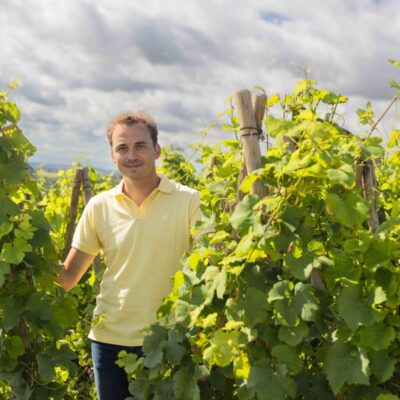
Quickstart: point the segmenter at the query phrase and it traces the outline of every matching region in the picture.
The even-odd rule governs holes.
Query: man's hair
[[[158,129],[156,124],[153,118],[148,114],[143,111],[139,111],[137,112],[131,112],[122,114],[113,119],[109,125],[107,131],[107,135],[110,145],[112,145],[112,136],[116,126],[119,125],[123,125],[132,126],[138,123],[142,123],[146,125],[149,130],[152,141],[154,146],[158,143]]]

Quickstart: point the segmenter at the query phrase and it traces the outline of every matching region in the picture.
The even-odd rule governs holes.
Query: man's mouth
[[[143,165],[142,163],[137,163],[139,164],[126,164],[125,167],[130,168],[134,168],[139,167]]]

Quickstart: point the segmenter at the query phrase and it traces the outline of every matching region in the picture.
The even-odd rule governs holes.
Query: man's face
[[[114,163],[123,177],[129,179],[136,181],[145,181],[154,178],[156,172],[155,161],[160,155],[160,147],[157,143],[154,147],[149,130],[145,124],[140,123],[130,126],[121,124],[116,126],[112,135],[112,159]]]

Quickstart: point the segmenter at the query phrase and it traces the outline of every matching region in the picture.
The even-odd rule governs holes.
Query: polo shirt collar
[[[161,179],[159,184],[157,188],[154,190],[164,193],[171,193],[173,189],[173,184],[164,174],[160,173],[159,175]],[[122,189],[123,189],[123,178],[115,188],[115,193],[114,195],[116,199],[120,199],[124,197],[125,195]]]
[[[171,193],[173,189],[173,184],[163,173],[159,174],[161,180],[158,187],[155,189],[157,190],[164,193]]]

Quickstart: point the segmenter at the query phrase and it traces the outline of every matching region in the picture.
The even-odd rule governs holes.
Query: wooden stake
[[[85,206],[86,206],[92,196],[92,192],[91,189],[89,176],[88,169],[86,166],[84,169],[83,167],[82,178],[82,185],[84,201]]]
[[[84,202],[85,206],[86,206],[92,196],[92,194],[88,169],[86,166],[84,169],[83,167],[82,178],[82,185],[84,198]],[[100,283],[98,279],[99,275],[101,271],[101,261],[99,255],[97,255],[94,260],[93,263],[95,273],[96,281],[95,283],[97,287],[98,287]]]
[[[375,198],[376,198],[377,179],[376,178],[374,165],[372,160],[356,159],[356,185],[361,191],[363,198],[368,201],[370,205],[369,225],[372,231],[372,232],[376,232],[379,226],[379,220],[377,211]]]
[[[266,106],[267,98],[265,94],[255,94],[252,98],[252,103],[256,125],[256,128],[261,132]],[[247,174],[246,162],[244,158],[241,170],[239,174],[238,180],[237,201],[243,200],[244,194],[240,189],[240,186]],[[267,194],[267,190],[265,187],[265,195]]]
[[[253,95],[252,101],[255,119],[257,129],[262,129],[262,124],[264,117],[266,107],[267,97],[265,94],[261,94],[260,93]]]
[[[69,213],[69,221],[67,227],[65,239],[65,245],[64,250],[63,259],[64,261],[70,249],[74,232],[78,206],[79,200],[79,194],[82,181],[82,176],[83,174],[82,169],[76,169],[74,179],[72,192],[71,197]]]
[[[259,134],[253,109],[250,92],[247,90],[243,90],[236,93],[235,96],[241,133],[241,138],[243,143],[245,160],[247,172],[250,173],[255,170],[262,167],[262,163],[259,142]],[[252,192],[256,194],[261,198],[265,197],[266,193],[265,189],[260,181],[256,181],[253,186]]]
[[[370,202],[370,212],[369,225],[372,231],[372,232],[376,232],[379,226],[379,220],[376,208],[375,195],[377,184],[374,167],[372,160],[368,160],[364,165],[363,170],[363,182],[364,196],[367,201]]]

